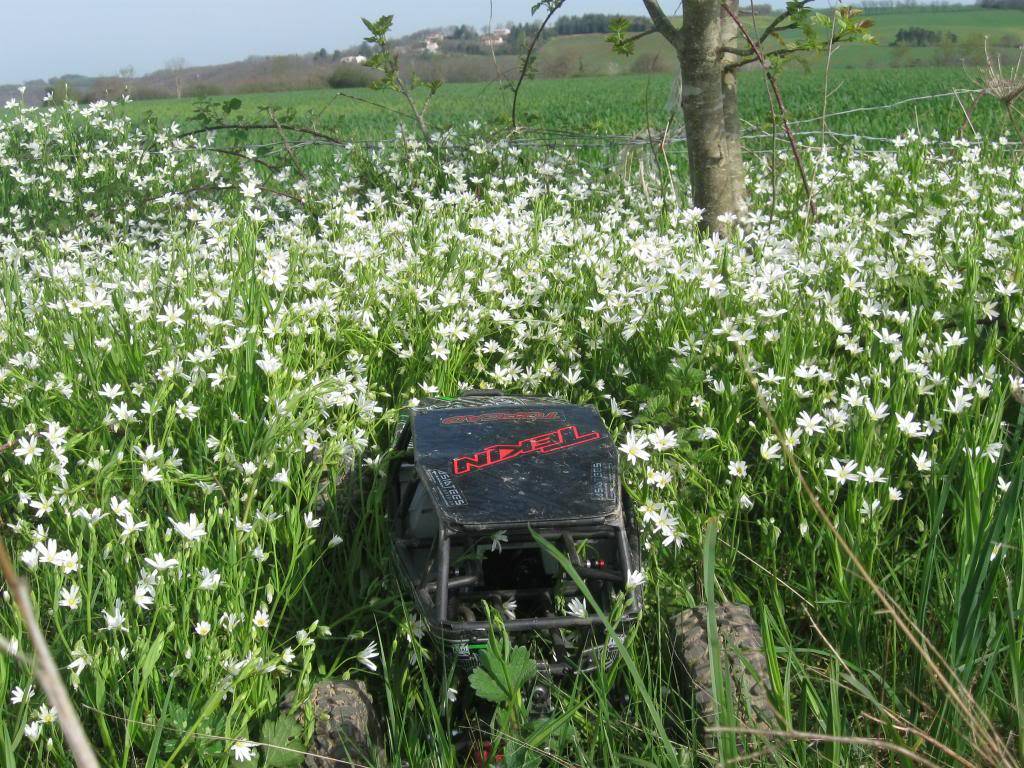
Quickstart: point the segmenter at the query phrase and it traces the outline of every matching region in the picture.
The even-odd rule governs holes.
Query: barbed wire
[[[633,147],[672,151],[687,143],[686,135],[656,136],[631,136],[616,134],[581,133],[556,138],[490,139],[482,138],[471,143],[459,142],[439,143],[437,149],[469,151],[482,147],[492,149],[499,146],[505,146],[526,149],[533,148],[564,149],[624,149]],[[989,146],[998,150],[1018,150],[1024,142],[1007,139],[946,139],[918,134],[916,138],[901,136],[882,136],[838,131],[827,128],[824,132],[815,130],[793,132],[795,137],[817,139],[823,137],[846,140],[839,148],[851,147],[862,141],[892,145],[920,143],[930,146],[964,148]],[[324,147],[337,151],[349,148],[379,149],[404,143],[405,139],[392,137],[386,139],[352,141],[343,146],[333,143],[314,140],[290,143],[291,150]],[[281,142],[244,146],[245,148],[268,150],[262,157],[282,155],[287,151]],[[768,130],[747,131],[740,136],[742,141],[751,143],[774,139],[773,134]],[[184,152],[219,152],[217,147],[189,147],[175,151]],[[822,148],[821,142],[801,142],[802,148]]]
[[[831,118],[852,114],[893,108],[907,104],[917,102],[942,98],[955,97],[965,94],[976,94],[985,91],[980,89],[956,89],[945,93],[931,94],[906,98],[888,104],[857,107],[812,117],[789,120],[791,125],[813,122],[819,122],[823,119],[827,120]]]
[[[650,147],[660,152],[675,152],[674,145],[686,145],[687,138],[680,128],[663,130],[651,128],[632,134],[589,132],[558,128],[535,127],[518,129],[504,135],[472,137],[459,141],[457,133],[450,129],[438,131],[433,138],[432,148],[445,150],[468,151],[481,148],[492,149],[498,145],[518,148],[583,149]],[[943,92],[910,97],[883,104],[861,106],[790,120],[789,125],[803,125],[820,122],[825,125],[824,130],[806,130],[793,133],[798,137],[842,139],[844,148],[863,142],[893,145],[908,141],[918,141],[930,146],[963,148],[989,146],[994,149],[1018,152],[1023,142],[1009,140],[1004,137],[992,138],[950,139],[920,134],[915,140],[898,136],[879,136],[832,130],[826,126],[829,120],[863,113],[895,109],[910,104],[984,93],[983,88],[961,88]],[[375,149],[409,142],[412,136],[399,130],[394,134],[384,137],[329,141],[312,138],[288,143],[291,149],[329,147],[335,150],[356,149]],[[766,127],[758,127],[747,121],[753,129],[742,133],[741,140],[747,143],[779,138]],[[270,155],[285,153],[284,142],[235,145],[246,149],[267,150]],[[801,148],[821,148],[821,143],[801,142]],[[184,151],[209,150],[216,151],[214,147],[193,147]],[[760,154],[767,150],[751,147],[747,150]]]
[[[649,136],[645,137],[634,134],[608,133],[591,133],[560,128],[526,127],[510,133],[500,140],[516,146],[528,146],[557,137],[567,141],[598,140],[609,142],[644,144],[663,132],[654,128],[648,129]],[[983,93],[983,88],[963,88],[943,92],[910,97],[883,104],[860,106],[807,117],[788,120],[790,126],[824,121],[853,114],[893,109],[912,103]],[[408,141],[408,136],[391,135],[384,137],[347,140],[341,137],[337,141],[342,145],[350,147],[384,145]],[[443,146],[454,146],[451,142],[444,141],[447,130],[438,130],[437,135]],[[334,142],[318,142],[314,140],[307,142],[293,142],[293,146],[329,144]],[[669,136],[668,141],[685,141],[685,137],[681,134]],[[535,139],[527,138],[524,134],[549,137]]]

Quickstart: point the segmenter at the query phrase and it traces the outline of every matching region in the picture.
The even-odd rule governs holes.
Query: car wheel
[[[727,603],[715,606],[722,673],[731,703],[732,714],[739,726],[747,728],[774,729],[778,725],[779,717],[769,698],[769,677],[761,632],[748,606]],[[716,746],[716,735],[706,728],[716,725],[720,719],[719,705],[713,694],[713,674],[707,627],[707,608],[702,606],[682,611],[673,620],[675,635],[675,655],[699,719],[699,728],[704,745],[711,750]],[[751,743],[751,737],[739,733],[736,744],[742,749],[744,742]]]
[[[326,680],[315,685],[308,699],[297,712],[300,724],[305,724],[305,716],[313,717],[312,735],[303,764],[307,768],[337,768],[341,766],[375,766],[381,762],[383,754],[381,732],[373,707],[372,699],[363,682]],[[292,696],[288,695],[283,706],[290,710],[292,703]]]

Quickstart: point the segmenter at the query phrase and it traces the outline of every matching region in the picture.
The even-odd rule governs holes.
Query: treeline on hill
[[[892,52],[890,65],[896,67],[939,66],[985,66],[987,55],[1005,55],[1011,60],[1016,58],[1018,50],[1024,43],[1020,35],[1008,32],[1001,35],[986,36],[977,32],[965,35],[947,31],[936,31],[914,26],[899,29],[890,45]]]
[[[977,0],[971,3],[959,2],[923,2],[919,0],[862,0],[854,4],[873,14],[888,11],[898,11],[910,9],[925,11],[932,10],[940,11],[959,10],[969,11],[979,8],[996,9],[1024,9],[1024,0]]]
[[[459,53],[473,55],[505,54],[514,55],[521,54],[537,34],[540,24],[535,21],[520,23],[511,23],[493,30],[479,30],[469,25],[460,25],[448,30],[441,30],[434,34],[441,37],[440,46],[445,53]],[[545,27],[540,36],[539,42],[555,37],[582,34],[610,34],[612,21],[622,16],[610,14],[588,13],[579,15],[561,17]],[[640,32],[650,29],[652,25],[649,18],[641,16],[626,17],[631,31]],[[361,55],[370,55],[370,46],[364,45],[354,52]],[[396,44],[400,47],[404,44],[415,44],[415,39],[397,39]],[[417,37],[423,37],[423,33],[417,33]]]
[[[412,35],[396,38],[393,43],[399,50],[414,48],[422,44],[425,39],[433,39],[439,41],[439,49],[446,53],[460,53],[474,55],[497,53],[519,54],[537,33],[540,26],[539,22],[532,21],[521,23],[511,23],[492,29],[480,30],[473,26],[464,24],[452,27],[422,30]],[[554,37],[583,34],[610,34],[612,21],[624,16],[613,14],[588,13],[580,15],[564,16],[546,26],[540,37],[541,41]],[[644,16],[626,16],[632,32],[646,31],[652,27],[650,19]],[[372,46],[367,43],[363,43],[346,51],[347,55],[369,57],[373,52]],[[766,13],[771,11],[768,3],[756,7],[765,9]]]
[[[611,31],[610,25],[615,16],[596,13],[587,13],[587,14],[559,17],[550,27],[551,33],[555,36],[599,33],[606,34]],[[648,18],[639,16],[627,17],[630,23],[630,31],[637,32],[645,31],[653,26]]]
[[[650,30],[653,26],[648,16],[625,16],[617,14],[588,13],[561,17],[545,27],[540,37],[541,41],[554,37],[587,34],[607,34],[611,32],[611,25],[614,20],[624,18],[629,22],[629,31],[636,33]],[[521,53],[523,47],[536,35],[539,25],[536,21],[519,24],[509,25],[510,33],[501,46],[494,48],[498,52],[514,54]],[[758,3],[752,7],[748,4],[744,4],[744,13],[752,12],[758,15],[774,14],[772,7],[769,3]]]
[[[953,43],[957,42],[957,34],[950,32],[940,32],[919,27],[899,28],[891,45],[896,46],[901,45],[918,47],[935,46],[947,41]]]
[[[164,69],[139,77],[129,67],[112,76],[90,77],[70,75],[27,83],[28,93],[21,97],[13,87],[0,88],[0,96],[24,98],[27,103],[39,103],[47,95],[55,102],[70,100],[89,102],[101,99],[118,99],[127,94],[135,100],[329,88],[343,89],[368,86],[381,75],[363,64],[374,52],[366,43],[347,49],[321,49],[311,54],[258,57],[216,66],[187,66],[183,60],[171,60]],[[451,82],[483,82],[503,78],[518,71],[522,53],[539,31],[538,21],[483,30],[467,25],[422,30],[393,40],[400,55],[402,74]],[[985,36],[913,27],[900,28],[891,44],[892,55],[887,64],[894,67],[984,65],[986,46],[993,54],[1014,56],[1024,41],[1014,32]],[[534,63],[537,76],[557,78],[588,75],[673,73],[678,65],[673,58],[645,51],[632,57],[593,61],[569,46],[547,55],[542,51]],[[922,4],[917,0],[863,0],[860,4],[874,14],[916,8],[925,16],[931,10],[968,10],[980,8],[1024,9],[1024,0],[976,0],[975,4],[949,3]],[[591,13],[559,17],[541,32],[539,43],[565,36],[609,34],[615,14]],[[645,16],[626,17],[633,33],[648,31],[652,22]],[[751,9],[758,15],[774,14],[768,3],[757,3]]]

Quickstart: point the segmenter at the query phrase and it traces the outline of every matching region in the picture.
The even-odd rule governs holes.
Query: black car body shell
[[[603,578],[607,587],[633,592],[620,623],[620,632],[635,620],[641,601],[640,588],[627,586],[628,571],[639,569],[639,550],[628,498],[621,485],[616,447],[596,408],[547,397],[515,396],[488,391],[450,399],[430,398],[403,412],[397,425],[388,485],[388,501],[396,553],[408,587],[431,635],[448,648],[460,665],[473,667],[489,633],[487,621],[461,621],[449,615],[448,598],[467,579],[450,568],[454,541],[488,541],[490,536],[509,536],[512,545],[540,536],[561,546],[581,576]],[[606,642],[599,617],[591,616],[551,615],[505,621],[508,632],[533,631],[556,637],[564,630],[585,632],[589,638],[574,662],[539,660],[539,668],[553,674],[590,667],[617,654],[614,645]],[[413,551],[423,554],[427,542],[410,537],[402,522],[418,484],[428,492],[439,524],[426,573],[413,565]],[[574,547],[581,542],[599,540],[611,556],[610,566],[618,569],[614,584],[575,556]],[[401,481],[400,474],[414,469],[414,480]]]
[[[504,396],[470,396],[451,400],[431,400],[412,409],[410,422],[415,467],[445,525],[466,530],[497,530],[515,527],[614,522],[623,513],[616,449],[596,408],[548,398],[523,398]]]

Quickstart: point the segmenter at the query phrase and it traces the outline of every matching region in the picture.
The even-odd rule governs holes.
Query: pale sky
[[[190,65],[218,64],[255,55],[298,53],[347,47],[359,42],[364,35],[360,18],[394,14],[396,34],[406,34],[425,27],[464,23],[483,28],[491,17],[495,23],[529,20],[532,0],[311,0],[0,0],[0,85],[69,74],[96,75],[111,74],[131,65],[139,75],[163,67],[168,60],[181,56]],[[602,13],[643,14],[642,0],[567,0],[563,14]]]

